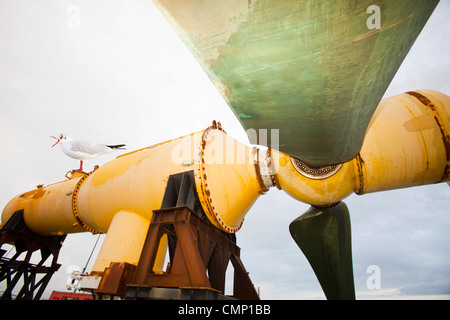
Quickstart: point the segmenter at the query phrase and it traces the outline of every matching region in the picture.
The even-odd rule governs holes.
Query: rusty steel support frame
[[[192,170],[169,176],[160,210],[154,211],[141,254],[138,266],[122,262],[113,262],[105,270],[95,296],[102,299],[118,297],[132,299],[223,299],[227,298],[244,299],[260,299],[240,259],[240,248],[235,244],[236,240],[235,235],[226,233],[214,227],[208,220],[202,208],[196,193],[194,177]],[[153,269],[162,237],[167,236],[169,262],[166,270],[161,273],[155,273]],[[234,269],[234,276],[233,295],[229,297],[224,295],[225,289],[225,273],[230,260]]]
[[[195,214],[190,208],[184,206],[158,210],[154,211],[153,216],[132,286],[134,291],[136,287],[191,288],[214,291],[223,295],[225,291],[225,275],[228,263],[230,260],[234,268],[234,275],[233,298],[240,299],[260,299],[240,259],[240,248],[227,238],[218,230]],[[162,274],[157,274],[152,271],[160,241],[165,234],[168,238],[169,252],[170,261],[167,270]]]
[[[0,300],[17,300],[39,300],[54,273],[59,269],[61,265],[57,263],[58,256],[64,240],[66,236],[40,236],[31,231],[25,224],[23,217],[23,210],[18,210],[13,215],[6,223],[0,231],[0,247],[4,244],[13,244],[16,252],[13,257],[9,258],[4,257],[6,250],[0,249],[0,282],[6,281],[6,288],[0,297]],[[41,260],[36,264],[31,263],[31,257],[38,249],[41,254]],[[22,286],[17,294],[13,294],[13,290],[19,285],[22,278]],[[49,266],[43,265],[51,255],[52,257]],[[26,253],[25,258],[20,260],[21,253]],[[39,276],[42,276],[39,280]]]
[[[106,268],[102,276],[102,278],[96,291],[94,296],[100,300],[114,299],[114,297],[123,297],[126,291],[126,287],[133,279],[136,270],[136,266],[132,264],[124,262],[111,262],[110,266]]]

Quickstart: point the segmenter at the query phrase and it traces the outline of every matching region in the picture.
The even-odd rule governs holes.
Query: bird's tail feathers
[[[108,145],[106,146],[112,149],[126,150],[125,145],[126,144],[120,144],[116,145]]]

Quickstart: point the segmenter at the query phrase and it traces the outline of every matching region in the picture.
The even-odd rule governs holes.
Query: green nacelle
[[[245,129],[279,129],[279,150],[303,161],[313,168],[345,162],[356,156],[361,147],[367,127],[374,111],[403,60],[437,4],[437,0],[262,0],[155,0],[160,9],[196,57],[238,118]]]

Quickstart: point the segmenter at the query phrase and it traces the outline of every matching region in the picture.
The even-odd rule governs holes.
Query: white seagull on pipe
[[[125,144],[113,145],[106,145],[84,140],[76,140],[70,139],[66,134],[62,134],[58,137],[50,136],[58,141],[51,146],[53,147],[59,143],[63,152],[70,157],[80,160],[80,168],[76,172],[82,172],[83,168],[83,160],[91,159],[101,155],[106,154],[119,149],[124,150]]]

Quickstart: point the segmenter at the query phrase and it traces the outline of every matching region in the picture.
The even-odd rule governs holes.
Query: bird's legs
[[[80,160],[80,168],[77,170],[73,170],[76,172],[83,172],[83,162],[84,161]]]

